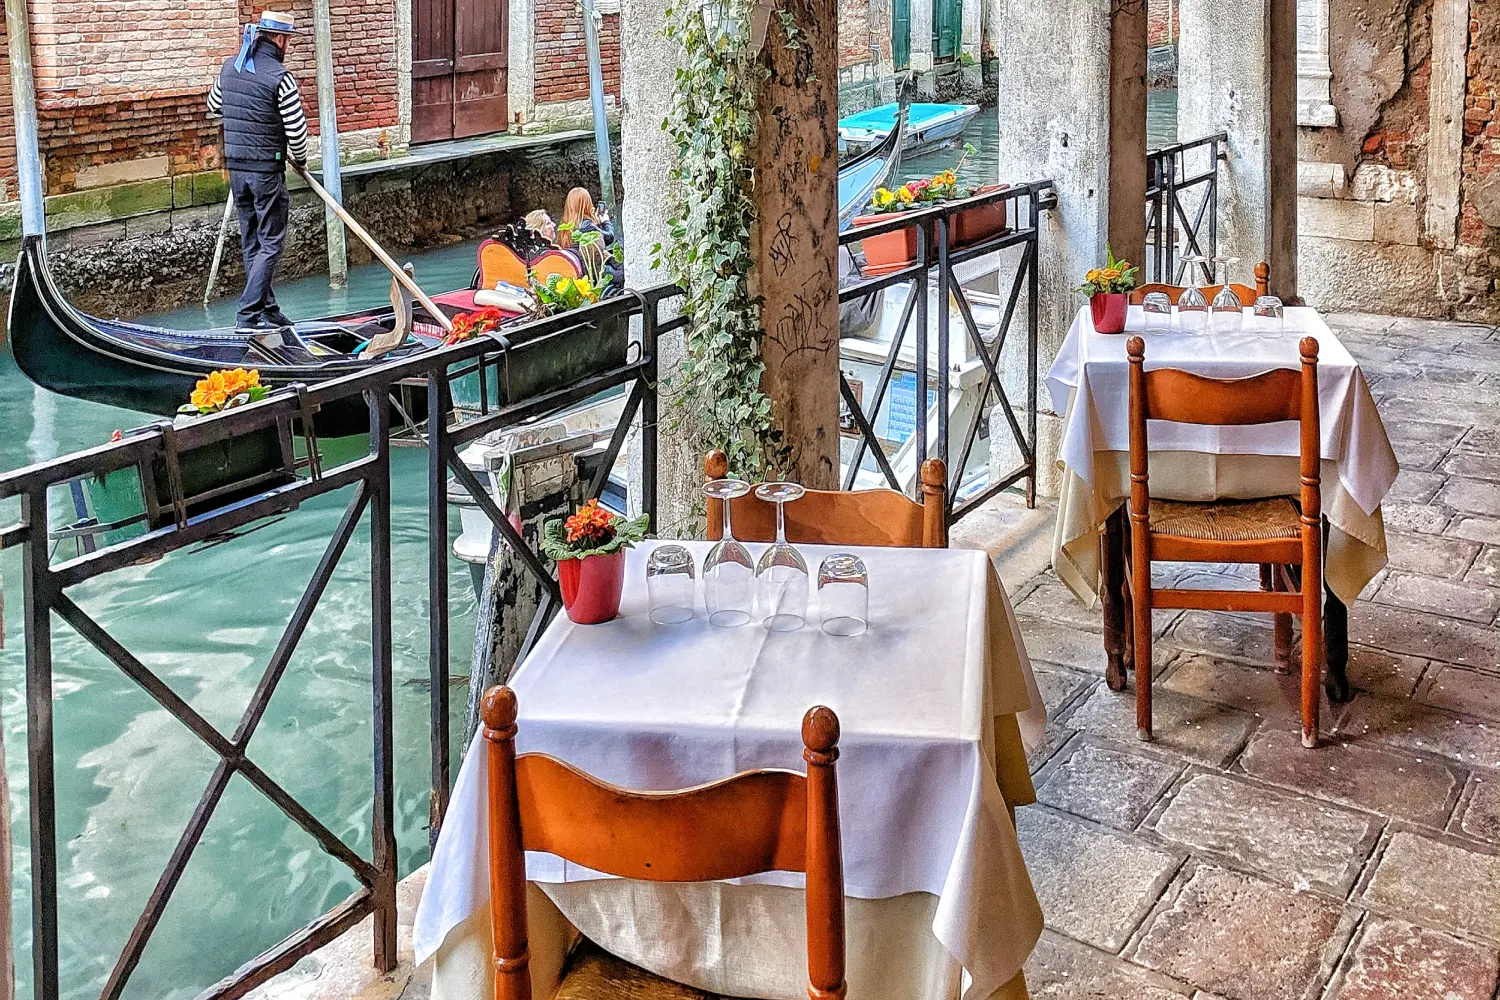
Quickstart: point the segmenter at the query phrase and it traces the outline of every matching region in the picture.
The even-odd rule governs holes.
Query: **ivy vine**
[[[774,417],[771,399],[762,391],[761,300],[750,293],[750,235],[758,219],[753,189],[759,92],[770,72],[752,43],[756,0],[681,0],[666,9],[663,35],[681,49],[672,98],[663,129],[677,145],[677,159],[670,169],[670,242],[655,246],[655,260],[685,292],[684,310],[690,320],[685,337],[686,356],[673,385],[678,427],[689,432],[698,455],[714,447],[726,452],[731,470],[750,479],[780,478],[789,472],[791,451]],[[785,46],[799,46],[797,28],[787,13],[778,11]]]

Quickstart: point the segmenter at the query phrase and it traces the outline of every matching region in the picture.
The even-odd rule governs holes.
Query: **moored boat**
[[[914,103],[907,106],[907,118],[902,152],[909,153],[936,147],[957,139],[980,110],[978,105],[956,104]],[[884,140],[896,127],[901,105],[890,103],[839,119],[840,147],[855,149]]]

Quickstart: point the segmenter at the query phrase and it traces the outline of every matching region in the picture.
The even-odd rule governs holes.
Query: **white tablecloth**
[[[1128,495],[1128,363],[1125,347],[1131,333],[1144,334],[1147,368],[1173,367],[1216,378],[1244,377],[1278,367],[1300,368],[1298,341],[1308,335],[1318,340],[1323,505],[1331,526],[1326,574],[1331,589],[1348,603],[1385,562],[1385,540],[1379,506],[1398,473],[1397,462],[1361,369],[1314,309],[1288,306],[1282,336],[1265,340],[1247,332],[1236,335],[1189,335],[1175,328],[1161,336],[1145,335],[1142,309],[1130,307],[1125,335],[1101,335],[1093,329],[1089,309],[1081,308],[1046,379],[1055,409],[1065,415],[1059,459],[1065,471],[1053,557],[1058,573],[1081,596],[1098,592],[1098,533],[1103,521]],[[1153,496],[1189,500],[1298,493],[1299,431],[1296,423],[1223,427],[1152,421],[1149,428]]]
[[[936,898],[931,933],[969,975],[971,996],[985,997],[1016,975],[1040,933],[1042,920],[995,771],[995,719],[1016,714],[1024,738],[1038,738],[1046,718],[1007,600],[984,553],[964,550],[857,549],[869,567],[871,627],[862,637],[831,637],[817,628],[814,596],[808,626],[793,633],[770,633],[756,625],[719,630],[701,616],[679,626],[656,626],[647,619],[644,565],[650,542],[630,552],[621,616],[609,624],[583,627],[558,618],[511,681],[520,705],[518,751],[551,753],[606,781],[643,790],[681,788],[760,766],[802,769],[800,723],[806,708],[821,702],[836,710],[842,726],[839,778],[846,894],[869,900],[923,892]],[[460,772],[416,920],[414,947],[419,964],[434,954],[451,931],[488,903],[485,774],[477,739]],[[528,878],[541,883],[578,883],[603,877],[551,856],[530,854]],[[747,882],[800,887],[800,874],[773,873]],[[813,573],[829,547],[804,546]],[[688,543],[700,565],[709,543]]]

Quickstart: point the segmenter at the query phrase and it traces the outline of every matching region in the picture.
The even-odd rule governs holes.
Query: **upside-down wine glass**
[[[1187,276],[1190,281],[1178,300],[1178,314],[1180,326],[1184,333],[1197,334],[1205,332],[1209,321],[1209,304],[1198,284],[1197,267],[1207,261],[1205,256],[1188,254],[1180,258],[1187,266]]]
[[[1143,312],[1145,331],[1152,336],[1162,336],[1170,331],[1172,303],[1166,292],[1152,291],[1143,296]]]
[[[1230,335],[1239,333],[1243,325],[1243,305],[1238,296],[1230,286],[1229,267],[1241,258],[1220,254],[1213,258],[1216,274],[1220,264],[1223,269],[1223,279],[1220,290],[1216,294],[1211,305],[1211,316],[1212,326],[1215,333]]]
[[[724,627],[735,627],[749,622],[753,605],[755,574],[754,563],[748,549],[732,536],[731,500],[749,493],[750,485],[742,480],[721,479],[707,482],[703,488],[704,495],[721,501],[723,510],[721,539],[710,551],[704,562],[703,573],[706,608],[711,624]]]
[[[786,541],[784,505],[803,496],[806,492],[800,484],[787,482],[774,482],[760,484],[754,491],[757,498],[777,505],[777,540],[761,556],[756,571],[756,591],[757,613],[765,627],[772,631],[793,631],[804,625],[808,599],[809,575],[807,564],[800,552]]]

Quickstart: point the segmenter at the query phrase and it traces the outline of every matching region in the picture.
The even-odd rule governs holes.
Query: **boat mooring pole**
[[[342,205],[342,191],[331,33],[330,0],[313,0],[314,36],[323,186],[336,202]],[[338,214],[325,206],[325,217],[330,283],[332,289],[346,288],[348,284],[346,238],[344,226]]]
[[[44,191],[37,135],[37,118],[31,53],[29,19],[27,0],[5,0],[5,13],[10,67],[19,189],[22,212],[23,234],[45,237]]]
[[[602,200],[614,222],[617,237],[623,243],[622,219],[617,209],[612,167],[612,155],[606,110],[599,41],[599,17],[596,13],[593,0],[581,0],[583,16],[591,102]]]

